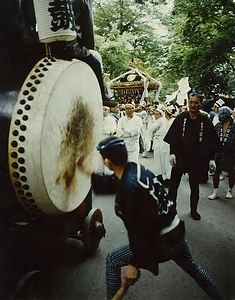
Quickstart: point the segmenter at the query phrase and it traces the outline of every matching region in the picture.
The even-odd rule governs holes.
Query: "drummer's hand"
[[[91,176],[94,171],[94,162],[90,156],[86,156],[88,157],[83,157],[78,160],[77,163],[77,167],[78,167],[85,173],[90,176]]]
[[[132,286],[136,281],[137,281],[140,275],[140,270],[134,266],[133,266],[129,264],[126,269],[124,275],[124,279],[126,282],[130,282]]]

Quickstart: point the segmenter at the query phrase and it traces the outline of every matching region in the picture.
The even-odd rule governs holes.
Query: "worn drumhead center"
[[[93,72],[88,65],[78,60],[68,61],[57,60],[52,58],[43,58],[31,71],[21,89],[12,117],[9,135],[9,166],[12,184],[18,199],[27,211],[35,215],[42,213],[54,215],[72,211],[82,203],[89,191],[91,186],[90,176],[96,163],[97,155],[96,146],[102,137],[102,104],[99,85]]]

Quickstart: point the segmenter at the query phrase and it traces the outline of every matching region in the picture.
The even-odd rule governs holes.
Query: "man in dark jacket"
[[[125,273],[125,282],[138,280],[139,275],[139,268],[149,269],[153,274],[158,275],[158,264],[172,259],[195,280],[206,293],[213,299],[227,299],[221,290],[206,271],[194,261],[184,236],[185,231],[184,224],[177,215],[175,205],[153,173],[142,165],[127,161],[127,150],[123,139],[112,136],[100,142],[97,148],[100,152],[105,165],[114,172],[115,176],[119,179],[119,184],[115,204],[115,212],[123,221],[128,232],[129,244],[112,251],[106,256],[106,267],[107,295],[108,299],[112,298],[121,286],[121,267],[128,266]]]
[[[202,176],[206,177],[209,167],[209,161],[212,160],[219,147],[219,141],[213,125],[209,118],[204,114],[199,111],[202,105],[203,96],[195,92],[191,92],[188,104],[189,110],[178,115],[172,124],[165,137],[164,141],[170,144],[170,149],[172,169],[171,174],[171,183],[169,189],[169,196],[174,202],[176,207],[177,191],[183,174],[188,173],[189,177],[189,183],[191,191],[190,200],[191,215],[194,220],[200,220],[201,217],[197,210],[199,199],[199,186]]]

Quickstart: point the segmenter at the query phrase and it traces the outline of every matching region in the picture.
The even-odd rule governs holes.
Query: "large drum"
[[[68,61],[57,60],[53,58],[43,58],[32,70],[26,79],[20,91],[13,110],[9,132],[8,149],[9,173],[14,191],[18,200],[27,212],[34,216],[43,214],[56,215],[70,212],[77,208],[86,197],[91,187],[91,175],[97,156],[96,146],[102,136],[102,104],[100,90],[96,77],[88,65],[78,60]]]
[[[91,173],[98,154],[95,147],[102,136],[102,106],[100,88],[95,75],[88,65],[78,60],[64,61],[48,57],[43,58],[45,54],[44,45],[38,41],[34,17],[33,1],[0,0],[0,29],[1,41],[3,46],[0,50],[0,173],[0,235],[2,246],[0,252],[0,268],[4,270],[0,284],[0,299],[10,299],[9,294],[16,282],[22,283],[21,276],[29,271],[50,268],[51,261],[55,256],[57,250],[68,237],[76,238],[82,241],[87,255],[95,252],[105,232],[101,211],[92,207]]]

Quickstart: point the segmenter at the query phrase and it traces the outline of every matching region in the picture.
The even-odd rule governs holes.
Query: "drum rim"
[[[19,154],[24,149],[21,149],[22,142],[18,140],[18,144],[17,146],[11,143],[15,140],[14,130],[19,130],[20,127],[25,125],[25,122],[14,124],[18,117],[12,117],[9,134],[8,154],[9,164],[9,171],[14,191],[18,200],[27,212],[35,216],[43,214],[58,214],[65,213],[65,211],[61,211],[61,209],[55,206],[55,203],[52,203],[45,184],[43,176],[43,169],[41,168],[38,173],[40,185],[40,190],[41,198],[48,200],[43,204],[36,198],[32,196],[35,194],[35,187],[31,188],[25,175],[24,164],[20,164],[18,155],[14,157],[13,153]],[[40,85],[40,78],[47,77],[51,70],[51,66],[55,66],[55,64],[63,64],[62,69],[67,69],[71,64],[78,63],[86,64],[78,60],[66,61],[57,60],[52,57],[50,58],[46,57],[39,61],[28,75],[21,89],[13,112],[13,116],[17,116],[15,113],[19,108],[24,106],[21,113],[22,117],[27,116],[26,112],[30,105],[29,103],[33,103],[32,96],[37,90]],[[100,113],[101,111],[101,95],[100,97]],[[18,138],[24,136],[19,134]],[[91,185],[89,182],[89,187],[87,193],[89,190]],[[21,100],[23,104],[19,105]],[[43,118],[41,114],[41,122]],[[39,151],[37,155],[41,155]],[[15,168],[17,163],[19,165]],[[22,156],[20,156],[21,160]]]

